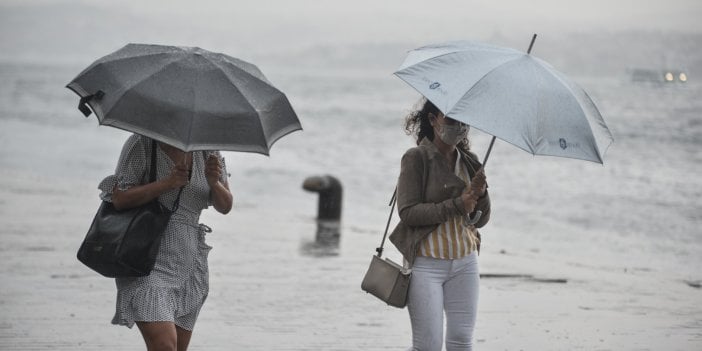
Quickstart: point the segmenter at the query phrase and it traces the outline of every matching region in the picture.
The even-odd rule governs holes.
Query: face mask
[[[441,140],[445,143],[449,145],[456,145],[462,140],[466,138],[468,134],[469,128],[466,124],[461,124],[447,125],[445,124],[441,126],[441,130],[438,135]]]

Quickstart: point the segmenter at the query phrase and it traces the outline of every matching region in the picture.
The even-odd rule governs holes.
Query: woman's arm
[[[400,175],[398,183],[398,211],[402,221],[411,226],[419,226],[439,224],[445,222],[449,219],[456,216],[463,216],[472,211],[475,201],[471,195],[466,194],[437,203],[425,203],[423,199],[425,183],[424,176],[424,159],[419,148],[414,148],[409,150],[402,158]]]
[[[115,184],[112,194],[112,202],[114,207],[118,210],[128,209],[140,206],[145,204],[164,193],[171,190],[180,188],[188,183],[189,173],[186,166],[180,164],[175,166],[169,176],[151,183],[131,187],[125,190],[121,190]]]
[[[476,202],[474,207],[474,211],[482,211],[481,216],[475,224],[475,227],[479,228],[484,226],[489,220],[491,211],[490,199],[487,190],[486,175],[481,165],[471,181],[470,191],[475,194]],[[475,160],[476,164],[477,160]]]
[[[462,197],[448,199],[439,203],[419,203],[400,210],[400,217],[402,221],[411,226],[421,226],[439,224],[443,223],[456,216],[465,216],[468,212],[465,207]]]
[[[491,212],[491,206],[489,194],[488,194],[487,189],[482,197],[478,198],[477,203],[475,207],[475,211],[479,210],[482,211],[481,217],[475,225],[475,227],[480,228],[484,226],[489,221]]]
[[[217,211],[223,214],[227,214],[231,210],[233,203],[233,197],[229,189],[227,180],[222,181],[221,176],[223,172],[223,168],[218,157],[215,155],[210,155],[206,161],[206,178],[211,190],[210,196],[214,207]]]

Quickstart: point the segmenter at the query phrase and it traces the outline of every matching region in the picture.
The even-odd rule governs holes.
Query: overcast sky
[[[253,50],[276,47],[283,50],[312,44],[410,42],[425,43],[457,39],[476,39],[498,35],[524,42],[535,32],[546,37],[578,32],[636,30],[664,32],[669,31],[702,33],[702,0],[595,0],[581,1],[559,0],[448,0],[355,0],[349,1],[327,0],[245,0],[119,0],[1,0],[0,5],[0,59],[18,59],[50,55],[59,59],[79,51],[87,51],[93,56],[114,50],[128,42],[172,43],[178,45],[196,45],[208,48],[236,49],[247,48]]]
[[[445,21],[477,20],[496,25],[513,24],[537,28],[542,27],[560,26],[573,28],[582,27],[586,28],[603,26],[612,29],[650,29],[699,31],[702,12],[702,1],[696,0],[590,0],[586,1],[558,0],[448,0],[380,0],[366,0],[344,1],[332,0],[258,1],[226,1],[208,0],[195,2],[187,0],[160,0],[156,1],[132,1],[129,6],[133,12],[170,13],[188,16],[194,13],[210,15],[216,20],[251,18],[265,22],[267,17],[309,20],[320,20],[324,22],[348,21],[371,28],[384,28],[384,18],[392,23],[404,19],[425,22],[417,24],[425,29],[435,25],[438,30]],[[364,16],[374,21],[363,23]],[[174,6],[164,4],[178,4]]]

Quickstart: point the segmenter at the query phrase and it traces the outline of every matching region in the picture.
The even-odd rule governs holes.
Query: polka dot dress
[[[211,247],[204,242],[207,227],[198,223],[201,211],[211,205],[210,190],[205,177],[205,155],[201,152],[193,152],[192,176],[189,184],[184,187],[177,211],[173,214],[164,234],[154,268],[150,275],[144,277],[116,278],[117,294],[116,313],[111,323],[132,327],[136,321],[169,321],[186,330],[192,330],[200,310],[207,296],[209,286],[207,257]],[[107,176],[98,187],[102,191],[101,198],[106,201],[111,201],[112,191],[115,185],[122,190],[148,182],[148,173],[151,161],[151,139],[138,135],[132,135],[125,143],[114,175]],[[167,154],[157,146],[157,179],[168,177],[174,164]],[[159,196],[159,201],[171,209],[179,192],[175,189]],[[226,167],[222,173],[222,181],[226,181]],[[207,155],[214,154],[220,157],[219,152],[207,152]]]

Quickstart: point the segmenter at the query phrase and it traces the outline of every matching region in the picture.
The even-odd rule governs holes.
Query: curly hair
[[[426,98],[422,98],[417,104],[414,111],[408,114],[405,119],[405,131],[407,135],[411,135],[415,137],[417,145],[419,145],[422,139],[426,138],[432,142],[434,138],[434,131],[431,125],[429,115],[438,116],[441,112],[435,105]],[[468,137],[467,137],[459,142],[457,146],[460,149],[465,152],[470,152],[470,143]]]

